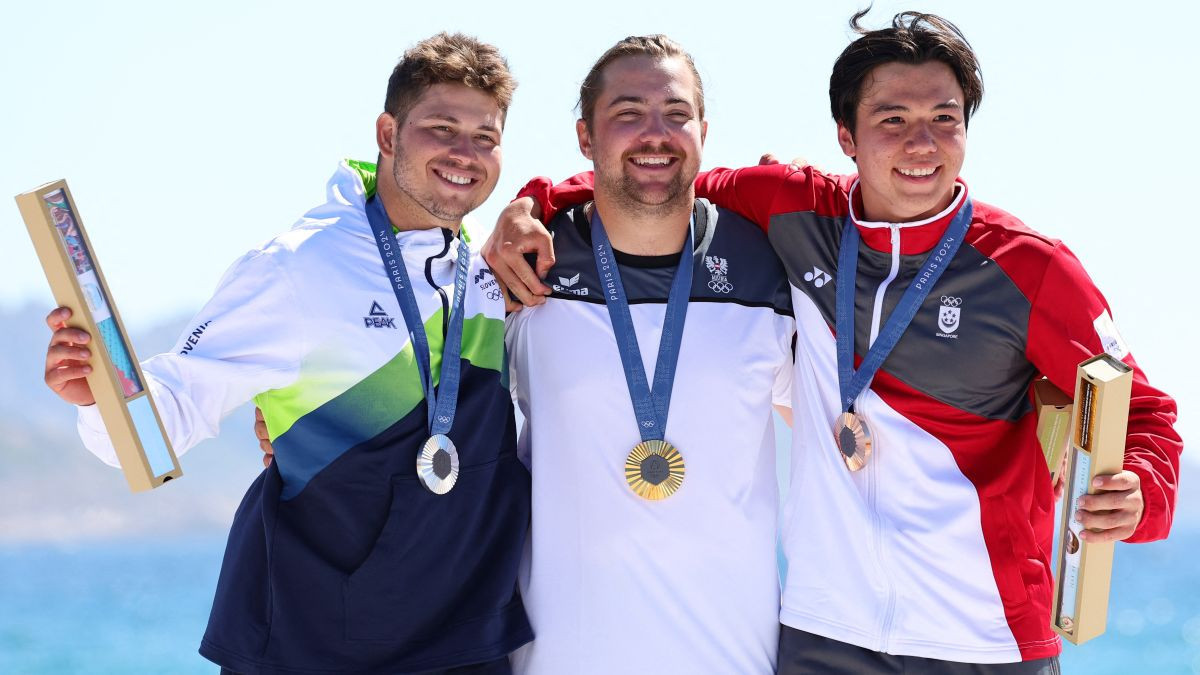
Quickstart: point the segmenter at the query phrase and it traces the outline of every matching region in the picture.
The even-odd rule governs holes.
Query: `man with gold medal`
[[[774,673],[779,595],[776,549],[777,496],[772,405],[788,403],[793,325],[785,278],[758,227],[693,195],[706,129],[702,85],[688,54],[664,35],[624,39],[601,57],[580,87],[579,150],[594,163],[597,185],[594,202],[566,210],[551,222],[557,258],[549,274],[555,291],[545,304],[509,315],[506,339],[517,402],[526,420],[517,448],[531,466],[534,513],[522,577],[522,593],[536,641],[512,654],[515,673]]]

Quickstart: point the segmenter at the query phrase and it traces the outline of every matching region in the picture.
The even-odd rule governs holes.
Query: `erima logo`
[[[578,273],[571,277],[565,277],[561,276],[557,277],[559,284],[552,284],[553,290],[563,293],[573,294],[579,296],[587,296],[589,291],[587,287],[581,288],[572,288],[580,282],[581,273]]]
[[[498,283],[494,277],[493,272],[487,268],[481,268],[479,272],[474,277],[474,281],[481,292],[484,292],[489,300],[496,301],[500,300],[502,296]]]
[[[814,266],[811,272],[806,273],[804,276],[804,280],[812,283],[815,287],[819,288],[824,286],[832,280],[831,275],[815,266]]]
[[[714,256],[706,256],[704,259],[707,268],[713,277],[708,283],[708,287],[715,292],[720,293],[728,293],[733,289],[733,285],[728,281],[729,265],[727,259]]]
[[[371,327],[382,328],[386,327],[395,329],[394,318],[389,317],[377,301],[373,301],[368,316],[363,317],[365,327]]]
[[[939,337],[956,339],[959,337],[953,334],[960,327],[960,306],[963,300],[958,297],[942,295],[940,299],[941,305],[939,308],[938,325],[939,331],[935,334]]]
[[[203,323],[196,327],[186,339],[183,347],[178,355],[184,356],[188,355],[195,347],[198,343],[200,338],[212,322],[211,320]]]

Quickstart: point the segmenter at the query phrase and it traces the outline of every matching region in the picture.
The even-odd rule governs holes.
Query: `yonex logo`
[[[558,284],[553,284],[552,287],[555,291],[572,294],[579,296],[587,296],[589,291],[587,287],[581,288],[572,288],[580,282],[581,277],[581,272],[569,277],[557,276]]]
[[[811,272],[806,273],[804,276],[804,280],[812,283],[815,287],[819,288],[824,286],[832,280],[831,275],[815,266],[814,266]]]
[[[390,317],[377,301],[373,301],[368,316],[363,317],[365,327],[388,328],[396,329],[394,322],[394,318]]]

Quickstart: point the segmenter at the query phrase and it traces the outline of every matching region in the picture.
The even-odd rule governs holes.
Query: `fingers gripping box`
[[[1066,490],[1059,531],[1052,624],[1053,629],[1070,642],[1079,644],[1103,634],[1106,625],[1114,542],[1086,542],[1080,537],[1083,527],[1074,518],[1080,497],[1088,493],[1095,476],[1118,473],[1123,466],[1133,369],[1107,353],[1085,360],[1079,365],[1073,405]]]
[[[130,488],[135,492],[151,489],[183,474],[167,437],[133,350],[114,304],[66,183],[60,180],[16,196],[16,200],[57,303],[71,309],[72,316],[67,325],[87,331],[93,338],[90,344],[92,372],[86,377]]]

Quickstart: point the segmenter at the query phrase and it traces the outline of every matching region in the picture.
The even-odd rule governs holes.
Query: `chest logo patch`
[[[815,287],[819,288],[829,283],[832,279],[831,275],[818,267],[814,266],[811,272],[807,272],[804,276],[804,280],[812,283]]]
[[[368,316],[363,317],[364,326],[368,328],[374,327],[377,328],[389,328],[396,329],[394,318],[390,317],[377,301],[373,301]]]
[[[937,336],[945,338],[957,338],[958,336],[953,334],[960,328],[961,312],[960,306],[963,300],[958,297],[942,295],[940,299],[941,305],[939,309]]]
[[[729,270],[729,264],[727,259],[714,256],[707,256],[704,258],[706,266],[712,277],[707,286],[713,291],[717,293],[728,293],[732,291],[733,287],[732,283],[728,280]]]
[[[570,277],[558,276],[557,278],[559,283],[552,285],[553,290],[561,293],[565,293],[580,296],[588,296],[588,290],[587,286],[576,288],[576,286],[580,281],[581,273],[577,273]]]

